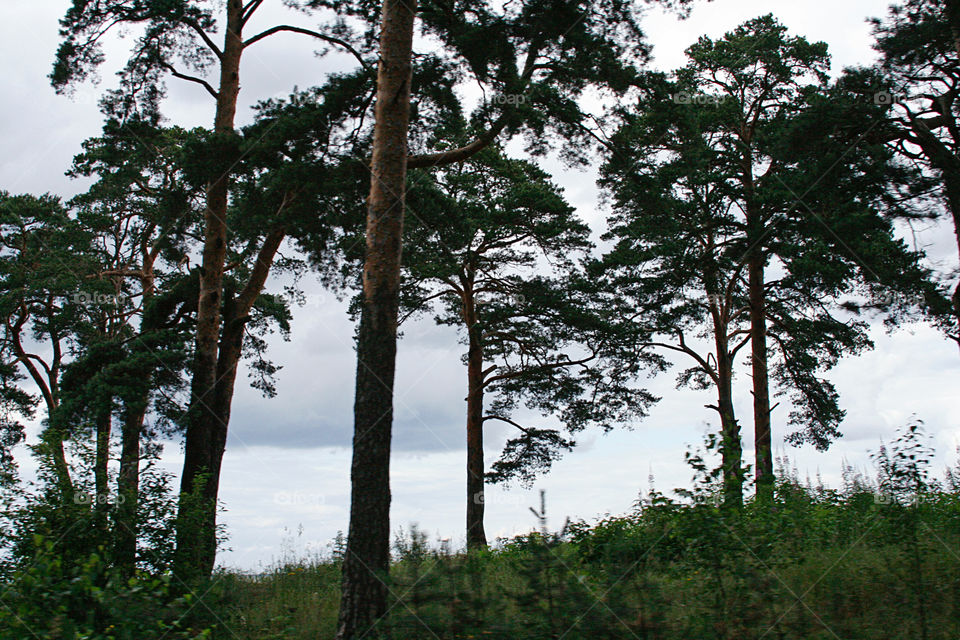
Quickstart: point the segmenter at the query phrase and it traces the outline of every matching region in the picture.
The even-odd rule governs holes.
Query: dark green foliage
[[[35,555],[28,566],[10,576],[4,584],[0,602],[0,635],[6,638],[36,638],[55,640],[196,640],[210,637],[211,629],[190,628],[183,620],[192,607],[194,595],[175,596],[169,574],[157,578],[143,573],[128,579],[110,566],[103,556],[105,549],[81,555],[65,556],[57,552],[50,541],[38,536],[34,543]]]
[[[865,139],[865,131],[850,131],[851,123],[837,118],[845,94],[827,83],[827,45],[787,35],[785,28],[769,15],[749,21],[716,41],[705,37],[686,51],[690,62],[670,77],[649,73],[639,86],[642,95],[635,108],[622,108],[623,125],[611,141],[601,183],[614,195],[614,211],[607,238],[617,242],[594,272],[605,277],[635,335],[634,347],[667,349],[693,358],[692,366],[679,374],[678,383],[696,388],[720,387],[720,413],[736,356],[750,341],[751,307],[746,273],[751,259],[763,264],[768,280],[762,283],[771,379],[791,403],[789,440],[825,449],[838,435],[843,415],[833,384],[823,376],[843,356],[871,348],[866,321],[846,313],[870,302],[900,320],[939,294],[918,262],[923,258],[895,236],[892,219],[905,212],[897,197],[914,187],[916,175],[896,163],[890,151]]]
[[[945,219],[955,230],[960,228],[960,124],[960,103],[957,99],[957,90],[960,85],[960,4],[955,0],[906,0],[891,6],[886,19],[872,19],[880,61],[872,68],[846,70],[845,79],[862,103],[875,102],[878,106],[865,122],[870,125],[873,140],[889,147],[905,165],[917,165],[924,170],[923,180],[917,180],[917,195],[911,204],[915,208]],[[960,292],[953,272],[938,273],[947,293],[939,299],[928,299],[928,309],[948,336],[957,341],[960,318]]]
[[[479,422],[500,421],[513,425],[520,433],[511,438],[487,478],[496,482],[516,478],[528,484],[575,444],[557,429],[515,422],[515,412],[524,408],[557,418],[570,435],[595,422],[607,430],[643,414],[655,398],[628,384],[643,362],[619,363],[606,358],[609,326],[603,310],[596,307],[578,265],[591,247],[589,232],[542,170],[530,163],[505,157],[499,148],[491,147],[451,169],[413,175],[408,199],[411,215],[405,231],[404,280],[401,295],[405,318],[433,310],[437,323],[457,326],[468,351],[463,358],[467,364],[472,353],[483,362],[471,376],[468,387],[479,391],[487,402]]]

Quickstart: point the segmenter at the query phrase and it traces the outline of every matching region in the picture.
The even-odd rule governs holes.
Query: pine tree
[[[772,489],[770,381],[789,396],[794,408],[788,421],[798,429],[789,439],[825,448],[836,435],[843,416],[834,387],[818,374],[832,367],[840,356],[870,347],[865,323],[844,311],[862,296],[884,291],[926,295],[932,290],[918,259],[894,236],[886,204],[910,176],[898,172],[889,153],[880,146],[844,137],[850,133],[829,117],[838,107],[826,77],[826,45],[791,36],[770,15],[747,22],[718,41],[702,38],[687,51],[691,62],[671,79],[651,74],[637,109],[624,113],[625,123],[613,141],[603,180],[617,200],[609,237],[620,242],[605,259],[612,285],[628,292],[640,326],[639,341],[651,330],[660,337],[646,346],[682,353],[694,359],[694,367],[680,374],[680,384],[717,388],[724,461],[725,503],[735,506],[741,502],[742,485],[739,425],[733,412],[732,385],[735,356],[750,343],[758,494],[769,499]]]
[[[468,350],[463,358],[467,367],[467,543],[470,549],[487,546],[482,517],[485,509],[484,424],[496,420],[516,428],[521,434],[507,441],[503,456],[486,477],[500,482],[516,478],[528,483],[575,443],[555,429],[523,425],[512,415],[520,405],[559,417],[568,432],[578,432],[593,418],[608,427],[642,413],[653,399],[628,387],[623,369],[605,360],[602,324],[581,286],[577,265],[592,247],[589,231],[544,172],[529,162],[507,158],[499,148],[489,147],[468,161],[412,179],[410,207],[416,212],[405,235],[407,249],[401,298],[408,310],[403,318],[433,309],[437,323],[458,327]]]

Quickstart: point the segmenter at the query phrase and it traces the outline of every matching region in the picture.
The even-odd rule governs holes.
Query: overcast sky
[[[271,359],[284,366],[278,377],[278,397],[268,401],[241,383],[237,386],[221,485],[231,549],[220,557],[224,564],[253,571],[285,555],[322,551],[338,530],[347,528],[354,372],[353,328],[341,304],[310,279],[306,280],[307,306],[295,309],[292,341],[271,346]],[[699,444],[716,419],[704,405],[714,400],[711,393],[673,390],[674,370],[649,383],[662,400],[647,419],[632,429],[601,435],[591,432],[530,491],[492,489],[488,495],[487,537],[510,536],[536,525],[527,507],[538,504],[537,490],[546,489],[550,524],[559,527],[565,517],[588,519],[628,511],[639,493],[649,489],[649,476],[661,492],[688,484],[691,475],[682,458],[687,446]],[[925,420],[938,450],[938,468],[954,463],[960,434],[960,413],[955,408],[960,371],[957,348],[928,327],[915,326],[888,335],[879,327],[874,333],[876,350],[842,362],[831,374],[848,414],[843,438],[826,453],[783,445],[788,409],[782,406],[773,413],[777,454],[790,456],[801,472],[837,485],[843,460],[869,469],[868,454],[915,414]],[[73,99],[55,95],[46,80],[57,44],[57,22],[70,4],[68,0],[4,0],[0,13],[0,67],[4,99],[0,105],[0,188],[9,192],[52,193],[69,197],[84,187],[63,175],[83,139],[99,133],[101,121],[95,102],[126,52],[124,42],[110,42],[102,87],[82,86]],[[433,536],[463,543],[465,480],[464,418],[466,378],[456,333],[426,320],[406,327],[399,351],[392,487],[394,528],[416,523]],[[717,37],[746,20],[771,11],[794,33],[829,43],[835,69],[873,61],[867,17],[885,14],[886,0],[719,0],[697,3],[688,21],[651,10],[644,25],[654,49],[654,66],[668,71],[684,63],[683,50],[703,34]],[[239,123],[249,122],[252,101],[320,83],[325,73],[349,61],[338,58],[316,59],[309,42],[291,34],[260,43],[244,55]],[[593,173],[564,171],[556,161],[544,163],[583,217],[599,232],[606,212],[598,203]],[[185,126],[209,126],[214,110],[208,95],[195,85],[172,85],[165,111],[171,122]],[[949,228],[923,230],[918,238],[947,269],[954,267]],[[750,445],[751,403],[745,378],[740,378],[736,408],[744,426],[746,457],[753,459]],[[509,427],[489,426],[487,464],[496,459]],[[179,471],[179,445],[172,444],[163,458],[167,469]],[[271,11],[282,12],[280,0],[271,0]],[[33,465],[23,459],[25,476]]]

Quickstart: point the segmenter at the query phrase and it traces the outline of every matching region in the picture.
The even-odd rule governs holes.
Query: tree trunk
[[[351,506],[347,548],[342,571],[342,592],[337,635],[337,640],[354,640],[365,635],[386,612],[389,559],[390,455],[402,237],[405,192],[413,34],[417,0],[384,0],[383,4],[372,161],[372,175],[367,217],[362,309],[357,341],[358,359],[355,404],[355,427],[351,473]]]
[[[50,340],[53,346],[53,353],[49,368],[45,368],[44,376],[24,350],[20,333],[28,317],[22,316],[10,330],[15,354],[41,392],[47,413],[48,420],[54,416],[59,406],[59,393],[58,386],[62,355],[62,350],[57,336],[50,334]],[[62,502],[66,504],[72,503],[75,498],[69,465],[66,459],[63,434],[61,430],[48,425],[40,433],[41,447],[43,453],[50,456]]]
[[[216,505],[219,492],[219,482],[227,437],[236,378],[242,351],[244,332],[253,305],[263,289],[275,256],[285,236],[284,228],[277,228],[267,235],[258,253],[255,264],[244,290],[235,296],[231,290],[224,293],[222,334],[218,349],[216,386],[214,397],[211,403],[213,412],[218,417],[212,433],[209,472],[205,487],[206,504]],[[211,519],[209,525],[202,527],[199,532],[199,561],[204,575],[209,575],[214,568],[217,544],[215,519]]]
[[[764,281],[764,260],[761,248],[757,246],[749,259],[748,270],[749,301],[750,307],[751,365],[753,380],[753,397],[754,411],[757,497],[761,499],[772,499],[773,489],[773,473],[768,363]]]
[[[721,421],[721,448],[723,472],[723,507],[738,509],[743,505],[743,493],[742,450],[740,428],[735,416],[732,388],[732,363],[728,348],[727,327],[724,322],[714,328],[717,359],[717,371],[718,411]]]
[[[177,548],[174,571],[182,579],[208,576],[212,567],[203,541],[215,536],[216,518],[216,487],[210,487],[217,430],[227,428],[214,409],[217,378],[218,346],[221,320],[220,311],[227,240],[226,222],[229,182],[229,170],[208,185],[206,208],[204,214],[204,240],[200,273],[195,362],[191,391],[191,405],[188,414],[177,530]],[[239,86],[239,70],[242,51],[242,19],[243,5],[241,0],[229,0],[227,6],[227,23],[220,69],[220,83],[213,131],[218,134],[233,133]]]
[[[945,195],[954,226],[955,241],[960,252],[960,159],[926,126],[919,120],[915,120],[912,124],[912,129],[924,155],[930,163],[932,167],[940,172],[943,182]],[[953,312],[960,327],[960,284],[954,291],[952,299]],[[960,140],[954,140],[954,144],[960,144]]]
[[[142,401],[127,406],[121,429],[120,471],[118,477],[118,503],[115,518],[116,563],[122,574],[129,577],[134,574],[136,559],[138,527],[137,514],[139,499],[139,468],[141,435],[149,394],[148,386],[142,395]],[[146,380],[152,379],[152,375],[147,375]]]
[[[960,168],[956,167],[951,167],[952,171],[949,169],[943,171],[945,186],[945,190],[954,225],[955,238],[958,246],[958,251],[960,251]],[[960,341],[960,283],[955,288],[952,298],[952,306],[954,315],[957,321],[958,333],[958,341]]]
[[[209,576],[215,565],[217,541],[216,514],[220,476],[227,437],[236,377],[242,351],[244,333],[251,309],[264,287],[276,254],[285,236],[285,228],[279,227],[272,230],[266,237],[258,253],[249,279],[243,290],[238,295],[228,290],[223,297],[223,329],[218,347],[216,381],[213,397],[208,402],[210,410],[215,418],[209,430],[209,450],[202,491],[199,495],[202,511],[199,515],[200,519],[194,533],[195,557],[196,566],[199,576]]]
[[[59,429],[49,429],[45,431],[43,440],[49,449],[58,483],[63,499],[68,502],[73,499],[74,495],[73,485],[70,473],[70,469],[66,458],[63,435]]]
[[[467,549],[485,548],[487,544],[483,521],[485,508],[484,476],[483,423],[483,353],[480,332],[472,299],[467,303],[468,311],[468,385],[467,408],[467,507],[466,511]]]
[[[771,438],[771,415],[769,384],[765,279],[764,273],[766,258],[764,247],[764,239],[768,230],[764,228],[763,213],[755,201],[752,155],[749,151],[752,134],[745,136],[747,153],[743,158],[743,182],[745,198],[746,236],[749,248],[747,258],[752,380],[753,384],[754,438],[756,465],[755,472],[757,499],[772,499],[774,485]]]
[[[954,47],[958,55],[960,55],[960,0],[945,0],[946,14],[952,32],[954,43]]]
[[[95,522],[98,529],[104,530],[107,522],[107,513],[109,490],[108,482],[110,442],[112,419],[109,403],[105,408],[99,411],[96,416],[96,444],[94,478],[95,482],[95,497],[93,506],[95,517]]]
[[[120,469],[118,476],[118,504],[115,514],[115,561],[122,575],[128,577],[134,574],[136,566],[138,527],[140,445],[156,367],[151,358],[143,371],[138,373],[138,388],[136,395],[125,403],[121,433]],[[159,328],[160,316],[151,308],[155,291],[154,253],[144,250],[141,279],[143,315],[140,328],[141,344],[144,336],[151,338],[151,334]]]

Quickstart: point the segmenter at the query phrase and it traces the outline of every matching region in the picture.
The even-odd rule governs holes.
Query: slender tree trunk
[[[115,518],[116,564],[125,576],[133,575],[135,569],[138,531],[137,514],[139,499],[139,471],[141,435],[149,396],[149,388],[145,388],[137,402],[129,404],[124,413],[121,434],[120,468],[118,478],[118,504]],[[146,380],[152,379],[152,375],[147,375]]]
[[[390,456],[403,220],[406,173],[413,35],[417,0],[384,0],[383,5],[373,147],[371,190],[368,200],[362,310],[357,342],[358,359],[355,404],[355,426],[351,475],[351,506],[347,548],[342,570],[342,592],[337,635],[338,640],[359,640],[386,612],[389,559]]]
[[[749,302],[750,306],[751,365],[753,380],[753,396],[754,412],[757,496],[762,499],[772,499],[773,489],[773,474],[768,362],[764,280],[764,262],[761,248],[757,246],[749,260],[748,271]]]
[[[732,388],[732,365],[726,338],[727,329],[725,325],[720,329],[715,329],[715,341],[717,345],[718,402],[717,406],[721,421],[723,480],[723,506],[738,509],[743,505],[742,450],[740,428],[735,416]]]
[[[106,408],[97,413],[95,426],[96,432],[96,444],[94,478],[95,482],[95,498],[93,507],[95,515],[96,526],[101,530],[105,529],[107,521],[106,512],[109,505],[108,499],[109,491],[108,483],[110,442],[112,419],[109,403]]]
[[[54,416],[59,404],[58,382],[61,365],[62,351],[57,337],[51,334],[50,339],[53,345],[53,357],[45,376],[27,355],[21,341],[21,330],[28,317],[24,316],[9,328],[15,353],[35,384],[41,390],[48,418]],[[41,443],[43,452],[50,457],[63,504],[69,504],[75,499],[69,465],[66,459],[63,434],[60,429],[47,426],[40,434]]]
[[[174,571],[182,579],[208,576],[212,567],[204,542],[216,534],[216,486],[211,486],[214,453],[219,431],[227,426],[214,409],[218,368],[217,364],[224,268],[227,245],[227,228],[226,221],[230,173],[228,169],[208,186],[206,208],[204,214],[204,240],[200,273],[195,361],[191,391],[191,404],[188,416],[177,530],[177,548]],[[213,130],[218,134],[233,134],[239,86],[239,72],[242,49],[242,0],[228,0],[226,32],[220,65],[220,82]]]
[[[756,493],[759,500],[772,499],[774,484],[773,474],[768,359],[765,279],[764,274],[766,258],[764,250],[764,239],[767,231],[764,227],[761,210],[755,201],[753,166],[752,154],[748,152],[743,158],[745,205],[748,251],[747,260],[750,321],[751,360],[753,388],[754,429]],[[745,137],[746,147],[750,148],[751,133]]]
[[[120,469],[118,476],[118,504],[115,514],[115,561],[123,576],[132,576],[136,567],[138,528],[140,449],[144,424],[149,403],[156,366],[152,357],[143,371],[138,373],[139,388],[135,396],[126,402],[121,429]],[[143,258],[141,282],[143,297],[142,301],[144,312],[140,327],[141,343],[145,335],[150,340],[160,324],[160,316],[152,307],[155,291],[155,276],[154,267],[155,255],[145,250]]]
[[[468,325],[468,385],[467,408],[467,508],[466,512],[467,542],[468,549],[485,548],[487,543],[484,527],[485,495],[484,484],[483,417],[483,352],[480,333],[471,299],[469,305],[470,309]]]

